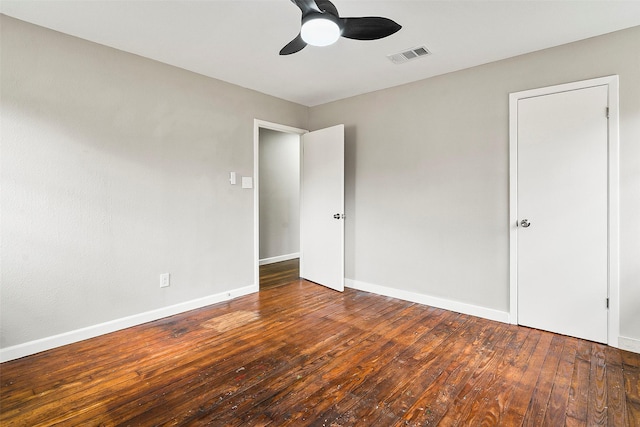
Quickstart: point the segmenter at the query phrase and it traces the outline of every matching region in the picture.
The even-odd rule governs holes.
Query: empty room
[[[640,426],[640,1],[201,0],[1,0],[0,9],[0,426],[286,426]]]

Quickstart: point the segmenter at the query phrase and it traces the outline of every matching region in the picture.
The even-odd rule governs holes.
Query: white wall
[[[260,223],[259,228],[260,260],[299,253],[300,228],[300,136],[264,128],[260,128],[259,133],[259,193],[260,200],[259,209]]]
[[[640,119],[640,27],[630,29],[453,73],[312,108],[310,114],[311,130],[342,122],[346,127],[346,276],[356,281],[455,301],[505,312],[509,311],[508,146],[508,94],[512,92],[614,74],[620,75],[620,219],[621,335],[640,340]]]
[[[253,284],[253,193],[228,182],[229,170],[250,176],[253,169],[253,122],[256,118],[303,128],[307,127],[308,108],[209,78],[2,16],[1,133],[1,258],[0,347],[4,348],[227,291]],[[159,273],[171,272],[171,287],[159,289]]]

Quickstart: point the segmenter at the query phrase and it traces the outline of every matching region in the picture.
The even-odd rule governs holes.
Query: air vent
[[[406,51],[395,54],[390,55],[386,56],[395,64],[401,64],[407,62],[411,60],[430,55],[431,53],[426,47],[422,46],[420,47],[413,48]]]

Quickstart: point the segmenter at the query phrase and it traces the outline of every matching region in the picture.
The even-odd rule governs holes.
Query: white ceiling
[[[640,25],[640,0],[554,1],[511,0],[507,1],[333,0],[341,16],[386,16],[404,26],[399,32],[385,39],[374,41],[358,41],[341,38],[335,45],[323,48],[310,46],[291,56],[279,56],[278,51],[299,32],[300,10],[288,0],[162,0],[1,0],[0,11],[6,15],[212,77],[308,106],[312,106],[518,55],[630,27]],[[400,65],[393,64],[385,56],[424,44],[434,54]]]

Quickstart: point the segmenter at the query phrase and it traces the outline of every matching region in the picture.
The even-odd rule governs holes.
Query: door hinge
[[[606,118],[609,119],[610,117],[610,111],[609,107],[606,107]]]
[[[609,309],[609,298],[606,298],[606,308]]]

